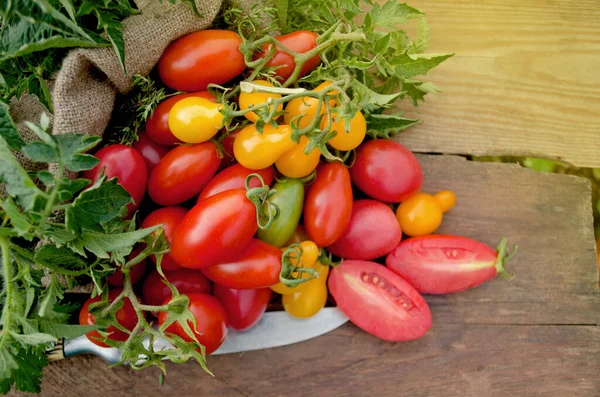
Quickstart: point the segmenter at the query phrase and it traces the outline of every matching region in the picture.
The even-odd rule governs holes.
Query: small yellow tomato
[[[299,143],[294,147],[280,156],[277,160],[275,164],[278,170],[285,176],[291,178],[303,178],[313,172],[319,164],[321,153],[319,149],[315,147],[308,155],[303,152],[309,143],[309,138],[302,136]]]
[[[331,125],[331,131],[336,131],[336,136],[327,142],[331,146],[336,149],[344,151],[348,151],[357,148],[362,143],[365,138],[367,129],[366,121],[362,113],[359,110],[351,120],[349,130],[345,129],[345,119],[337,119],[337,115],[333,115],[333,119]],[[321,130],[327,127],[328,120],[324,118],[321,122]]]
[[[274,99],[281,98],[281,95],[276,93],[256,92],[251,93],[241,92],[239,96],[239,103],[240,109],[244,110],[254,106],[266,103],[272,98]],[[257,114],[253,112],[248,112],[243,115],[252,122],[256,122],[259,118]],[[257,80],[252,82],[254,84],[267,87],[274,87],[274,85],[267,81],[261,80]],[[283,104],[279,104],[276,111],[281,111],[283,108]],[[273,106],[269,106],[270,110],[273,110]]]
[[[262,134],[257,130],[256,125],[252,124],[239,131],[236,136],[234,141],[233,148],[234,155],[237,161],[243,166],[249,169],[258,170],[266,168],[274,164],[281,155],[292,148],[296,145],[291,139],[292,130],[290,126],[286,125],[280,125],[276,128],[269,125],[264,126]]]
[[[312,122],[317,113],[319,100],[317,98],[309,97],[300,97],[290,100],[285,108],[286,112],[284,115],[284,122],[291,125],[292,121],[297,115],[303,115],[293,122],[298,123],[298,128],[302,129],[308,127]],[[311,91],[315,92],[319,92],[333,83],[329,81],[325,81],[314,89]],[[335,107],[336,102],[333,98],[329,102],[329,107]],[[323,104],[318,114],[325,114],[326,108]],[[330,93],[335,96],[339,91],[335,90]]]
[[[282,299],[282,303],[285,311],[294,317],[299,318],[308,318],[317,314],[326,304],[328,292],[326,283],[311,283],[303,290],[294,292],[287,295],[283,295]]]
[[[456,201],[455,195],[449,191],[443,191],[434,196],[423,193],[418,193],[412,196],[408,199],[400,204],[396,211],[396,216],[400,225],[402,232],[407,235],[414,237],[426,235],[430,234],[436,231],[442,223],[443,213],[447,211],[453,207]]]
[[[315,265],[320,262],[317,261],[319,254],[319,249],[315,243],[311,241],[304,241],[299,244],[302,246],[303,253],[299,263],[297,256],[293,254],[290,257],[292,265],[304,268],[314,268],[319,272]],[[275,285],[270,287],[273,291],[283,295],[302,290],[310,283],[316,280],[312,280],[299,284],[294,287],[289,287],[280,282]],[[310,278],[311,276],[307,273],[302,273],[294,272],[293,277]],[[284,251],[288,248],[286,247],[281,249]]]
[[[175,137],[184,142],[189,143],[201,143],[209,140],[220,130],[223,119],[223,115],[220,111],[221,105],[204,98],[198,97],[187,97],[176,102],[169,112],[168,119],[168,125],[171,132]]]

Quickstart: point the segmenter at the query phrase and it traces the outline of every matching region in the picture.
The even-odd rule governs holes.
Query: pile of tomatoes
[[[147,195],[153,210],[143,218],[142,228],[161,224],[171,249],[160,261],[166,279],[190,300],[189,307],[196,319],[196,337],[210,355],[225,340],[228,327],[244,331],[257,323],[276,294],[281,295],[282,306],[292,317],[305,318],[315,315],[325,306],[330,292],[339,308],[359,327],[385,340],[410,340],[423,336],[431,326],[431,313],[420,293],[451,293],[469,288],[495,277],[505,256],[478,242],[461,237],[432,235],[442,222],[443,213],[453,208],[456,198],[449,190],[432,195],[420,193],[423,175],[418,159],[400,143],[383,139],[367,140],[365,116],[358,110],[348,123],[334,118],[332,128],[337,134],[327,144],[338,151],[356,150],[350,167],[340,161],[324,161],[318,147],[305,154],[309,139],[291,140],[293,121],[303,128],[317,115],[317,98],[298,98],[287,103],[277,124],[257,128],[258,115],[251,111],[243,114],[250,123],[222,138],[220,105],[206,89],[209,83],[226,84],[245,70],[244,59],[238,49],[242,39],[234,32],[207,30],[183,37],[168,46],[157,68],[164,83],[175,90],[194,91],[170,97],[157,107],[134,146],[110,145],[94,154],[101,162],[82,176],[95,181],[102,173],[117,180],[133,197],[128,210],[131,215]],[[134,266],[130,275],[145,305],[165,305],[171,298],[171,291],[153,265],[157,258],[153,257]],[[316,35],[309,32],[297,32],[279,39],[294,51],[305,52],[316,46]],[[241,93],[238,98],[239,109],[249,109],[279,95],[265,92]],[[289,78],[294,68],[293,59],[279,52],[270,62],[281,79]],[[123,328],[133,330],[137,320],[132,304],[127,299],[115,317]],[[107,280],[112,287],[108,300],[116,298],[124,279],[118,270]],[[96,321],[87,308],[98,297],[87,301],[79,317],[83,325]],[[129,334],[113,326],[107,330],[113,340],[125,340]],[[186,340],[191,340],[178,322],[166,329]],[[305,65],[300,75],[307,73],[318,64],[318,59]],[[92,332],[87,336],[95,343],[106,346]],[[266,81],[256,80],[256,86],[274,86]],[[165,322],[166,313],[158,314],[158,324]],[[324,82],[314,90],[325,89],[330,82]],[[143,247],[138,247],[130,256],[137,256]],[[387,266],[374,262],[383,258]],[[401,241],[403,234],[412,238]]]

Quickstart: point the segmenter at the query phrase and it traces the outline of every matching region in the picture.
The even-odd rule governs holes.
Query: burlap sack
[[[59,71],[49,84],[51,91],[54,114],[50,115],[46,109],[35,97],[25,94],[18,100],[11,101],[10,113],[26,143],[38,138],[25,126],[25,121],[38,122],[43,112],[51,118],[53,134],[80,133],[101,136],[106,128],[110,120],[117,92],[125,95],[131,88],[132,76],[136,74],[146,75],[151,71],[170,42],[186,34],[209,27],[217,15],[222,5],[223,0],[195,0],[200,16],[196,15],[188,4],[172,4],[167,0],[136,0],[136,4],[141,13],[130,17],[123,21],[124,32],[126,76],[112,47],[88,49],[74,49],[66,56]],[[38,171],[44,164],[31,162],[17,153],[19,159],[27,170]],[[232,3],[247,10],[259,0],[233,0]],[[69,292],[91,292],[92,285],[77,287]],[[4,187],[0,184],[0,197],[4,194]]]

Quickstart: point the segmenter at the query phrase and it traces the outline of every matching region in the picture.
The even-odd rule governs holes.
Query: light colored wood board
[[[562,160],[578,166],[600,167],[600,7],[598,1],[498,0],[435,1],[415,0],[408,3],[426,12],[431,32],[429,53],[452,52],[457,54],[423,78],[433,82],[443,90],[441,94],[427,96],[426,103],[414,108],[404,100],[400,106],[409,115],[421,118],[422,124],[401,133],[397,140],[418,152],[456,154],[537,156]]]
[[[236,355],[210,357],[209,365],[217,377],[211,379],[197,364],[167,365],[168,374],[162,387],[158,386],[158,371],[137,372],[125,366],[105,371],[103,361],[94,357],[78,357],[47,367],[43,396],[83,395],[88,397],[125,396],[262,397],[267,396],[295,397],[332,396],[391,396],[437,397],[460,396],[469,397],[494,396],[594,397],[600,395],[600,378],[596,375],[600,364],[600,327],[580,326],[486,326],[436,324],[428,336],[416,341],[396,344],[379,340],[349,324],[329,334],[304,343],[285,347]]]

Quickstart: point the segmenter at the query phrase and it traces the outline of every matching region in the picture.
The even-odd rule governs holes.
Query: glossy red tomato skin
[[[145,273],[146,269],[146,258],[130,269],[130,273],[131,283],[134,284],[141,280]],[[109,285],[116,287],[122,287],[124,284],[124,278],[119,265],[116,270],[112,275],[107,278]],[[131,254],[129,255],[128,260],[134,259],[136,257],[141,253],[144,248],[143,244],[133,249]]]
[[[125,297],[123,305],[116,313],[116,318],[119,324],[130,331],[134,329],[137,324],[138,319],[131,301]],[[95,316],[89,313],[88,308],[90,304],[101,300],[101,296],[96,296],[98,297],[88,299],[84,304],[79,315],[79,325],[95,325]],[[128,339],[128,334],[111,325],[104,331],[111,334],[110,339],[117,341],[124,341]],[[102,347],[110,347],[97,339],[101,337],[98,331],[93,331],[86,334],[86,335],[91,342]],[[121,293],[122,289],[113,289],[109,291],[109,302],[112,302]]]
[[[162,224],[162,228],[164,229],[165,237],[168,242],[171,242],[174,229],[188,212],[186,208],[178,206],[172,206],[170,207],[165,207],[157,209],[148,215],[144,220],[141,225],[142,228],[146,228],[157,225]],[[180,269],[179,264],[175,261],[169,253],[163,255],[161,263],[161,269],[170,271]],[[151,255],[151,260],[156,264],[156,259],[155,255]]]
[[[245,189],[245,182],[248,175],[253,174],[259,174],[263,179],[266,185],[270,186],[273,180],[273,168],[269,167],[261,170],[251,170],[246,168],[239,164],[234,164],[218,173],[206,186],[202,191],[198,198],[199,201],[227,190],[240,189]],[[261,185],[259,178],[253,178],[250,183],[250,188],[260,187]]]
[[[146,132],[149,138],[158,144],[168,146],[173,146],[182,142],[171,133],[168,124],[168,119],[169,113],[173,106],[180,100],[189,97],[198,97],[207,99],[213,102],[217,101],[215,97],[208,91],[200,91],[181,94],[170,97],[161,102],[156,108],[152,114],[148,119],[146,123]]]
[[[394,249],[399,244],[402,237],[401,229],[391,208],[387,205],[374,200],[358,200],[353,202],[352,215],[350,221],[342,236],[332,245],[328,247],[329,251],[334,254],[345,259],[370,260],[378,258],[386,255]]]
[[[477,286],[492,279],[498,274],[496,269],[497,251],[482,243],[465,237],[448,235],[429,235],[409,239],[402,242],[386,258],[387,267],[411,283],[419,292],[429,294],[443,294],[463,291]]]
[[[148,178],[153,168],[157,165],[161,158],[165,156],[169,152],[170,148],[166,146],[158,144],[150,139],[144,131],[139,134],[139,139],[131,146],[135,149],[141,154],[145,161],[147,170]]]
[[[148,192],[151,199],[156,203],[163,206],[170,206],[179,204],[199,194],[210,181],[219,167],[221,160],[218,156],[216,145],[212,142],[205,142],[200,144],[187,146],[179,146],[171,150],[158,164],[151,173],[148,183]]]
[[[281,258],[282,252],[277,248],[257,239],[252,239],[248,245],[236,256],[230,260],[216,265],[204,268],[202,270],[205,276],[212,281],[225,287],[239,289],[249,289],[264,288],[278,283],[281,270]]]
[[[298,31],[275,37],[279,42],[289,49],[299,53],[305,53],[311,50],[317,46],[317,34],[306,30]],[[282,50],[278,50],[274,56],[266,65],[268,67],[280,67],[275,70],[275,74],[280,77],[281,82],[286,81],[293,73],[295,66],[296,66],[292,56]],[[303,77],[315,68],[320,63],[320,59],[319,55],[315,55],[306,62],[301,69],[299,77]],[[264,46],[262,50],[266,51],[268,46]],[[268,52],[263,52],[263,57]]]
[[[214,289],[214,295],[222,304],[227,314],[230,326],[239,331],[244,331],[256,325],[266,310],[272,294],[270,288],[265,288],[246,290],[232,289],[215,284]]]
[[[195,335],[199,342],[205,346],[207,355],[213,353],[224,341],[227,335],[228,319],[224,308],[217,298],[207,294],[195,293],[186,294],[190,298],[189,309],[194,316],[196,321],[196,326]],[[176,322],[166,328],[166,332],[175,334],[187,341],[194,340],[188,336],[178,322]],[[158,316],[158,320],[161,325],[167,320],[167,312],[161,312]],[[191,329],[194,330],[193,322],[188,322]]]
[[[100,161],[98,165],[92,169],[83,172],[82,177],[92,180],[92,183],[99,179],[103,169],[108,180],[114,177],[118,177],[118,182],[131,196],[134,202],[127,205],[129,215],[133,214],[141,202],[146,192],[148,178],[145,160],[137,150],[131,147],[119,144],[113,144],[103,148],[94,154]]]
[[[224,163],[229,164],[235,162],[234,149],[233,149],[236,136],[238,135],[241,130],[240,129],[231,132],[223,139],[222,143],[224,151]]]
[[[357,149],[356,160],[351,170],[352,181],[359,189],[372,198],[383,202],[394,203],[404,201],[420,190],[423,179],[423,173],[418,160],[412,152],[399,143],[385,139],[368,141]]]
[[[244,250],[257,230],[256,207],[247,199],[245,190],[230,190],[216,194],[200,202],[190,210],[175,229],[171,244],[171,255],[182,267],[199,269],[211,266],[231,260]]]
[[[203,275],[201,271],[192,269],[180,269],[173,271],[163,271],[166,278],[181,294],[198,293],[211,294],[212,283]],[[163,280],[159,273],[155,270],[150,273],[144,281],[142,289],[142,301],[148,305],[161,305],[172,296],[171,291],[167,285],[161,280]]]
[[[310,239],[320,247],[329,246],[342,236],[350,221],[352,210],[353,199],[351,182],[349,172],[345,165],[339,162],[321,164],[317,170],[317,175],[313,185],[309,188],[304,205],[304,224]]]
[[[209,83],[224,84],[243,72],[246,67],[243,56],[239,49],[242,39],[237,33],[225,30],[212,30],[208,29],[192,33],[175,40],[168,46],[158,62],[158,71],[161,79],[167,86],[176,90],[189,91],[195,91],[206,90]]]
[[[404,341],[413,340],[424,336],[431,327],[432,322],[430,310],[426,302],[416,289],[412,287],[409,283],[387,268],[374,262],[347,260],[340,265],[332,268],[328,282],[328,287],[338,306],[350,319],[354,324],[365,331],[385,340],[392,341]]]

